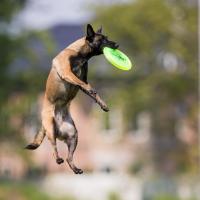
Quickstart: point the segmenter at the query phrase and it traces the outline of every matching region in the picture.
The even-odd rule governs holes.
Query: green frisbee
[[[109,62],[114,66],[122,70],[130,70],[132,68],[132,64],[130,60],[124,53],[117,49],[113,49],[108,47],[104,47],[103,51],[104,55]]]

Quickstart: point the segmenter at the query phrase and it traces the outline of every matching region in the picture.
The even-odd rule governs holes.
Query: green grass
[[[74,199],[66,197],[61,199],[61,198],[50,197],[39,189],[39,187],[32,183],[26,182],[16,182],[6,181],[1,182],[0,180],[0,200],[74,200]]]

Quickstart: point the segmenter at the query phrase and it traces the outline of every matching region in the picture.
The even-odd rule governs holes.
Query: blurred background
[[[100,1],[90,0],[39,0],[1,0],[0,5],[0,200],[196,200],[200,199],[200,162],[199,158],[200,150],[200,137],[198,133],[198,45],[197,17],[198,5],[197,0],[104,0]],[[87,96],[80,91],[78,95],[72,104],[71,111],[79,133],[79,142],[75,155],[75,163],[84,170],[84,175],[74,175],[67,164],[57,165],[52,155],[52,148],[46,139],[36,151],[28,152],[23,149],[25,145],[31,141],[40,126],[40,111],[46,79],[51,67],[51,61],[59,52],[72,42],[84,35],[87,23],[91,23],[96,30],[102,25],[104,34],[120,44],[120,49],[130,57],[135,67],[130,71],[121,71],[109,64],[103,56],[92,58],[89,64],[89,81],[97,90],[110,107],[110,113],[104,112]],[[67,147],[62,143],[58,141],[58,148],[63,158],[67,157]]]

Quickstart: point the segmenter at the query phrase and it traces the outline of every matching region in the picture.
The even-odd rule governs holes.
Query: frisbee
[[[104,55],[109,62],[114,66],[122,70],[130,70],[132,68],[132,64],[129,58],[124,53],[117,49],[113,49],[108,47],[104,47],[103,51]]]

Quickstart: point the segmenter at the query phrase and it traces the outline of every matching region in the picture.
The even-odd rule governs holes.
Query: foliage
[[[12,1],[1,1],[0,16],[1,16],[0,23],[1,30],[0,33],[0,82],[1,87],[0,90],[0,121],[2,122],[0,125],[0,139],[9,140],[11,138],[19,142],[23,140],[22,133],[22,128],[31,108],[33,101],[35,101],[39,92],[43,90],[47,71],[41,69],[43,68],[40,63],[40,56],[48,56],[52,54],[54,47],[50,37],[48,33],[44,31],[36,32],[28,32],[24,31],[17,35],[10,32],[10,23],[18,11],[26,4],[26,0],[20,0]],[[41,53],[38,53],[38,48]]]
[[[115,192],[110,192],[108,196],[108,200],[120,200],[121,199],[119,194]]]
[[[188,162],[188,158],[193,156],[188,157],[183,153],[186,149],[176,137],[177,124],[181,119],[185,119],[190,125],[191,129],[197,132],[198,75],[197,64],[197,2],[181,1],[143,0],[139,0],[131,3],[121,4],[107,8],[98,9],[95,25],[103,24],[104,32],[120,44],[120,49],[127,53],[135,64],[133,70],[127,73],[114,70],[103,76],[111,78],[110,86],[116,82],[117,89],[112,96],[112,101],[117,104],[123,107],[127,124],[127,128],[133,128],[133,122],[139,112],[144,111],[151,113],[152,119],[153,145],[155,158],[155,163],[159,164],[165,158],[171,160],[177,164],[186,166]],[[197,144],[194,140],[193,145],[197,148]],[[123,80],[118,84],[119,80]]]
[[[13,15],[21,9],[21,7],[25,5],[26,1],[27,0],[1,0],[0,13],[0,21],[4,23],[7,22],[8,22],[12,19]]]

